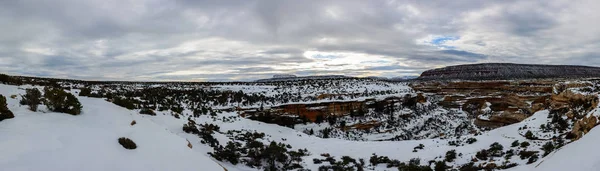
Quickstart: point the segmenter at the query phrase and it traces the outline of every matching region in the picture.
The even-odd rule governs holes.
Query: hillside
[[[451,79],[468,80],[500,80],[523,79],[546,78],[585,78],[600,77],[600,68],[596,67],[565,65],[539,65],[523,64],[501,63],[484,63],[480,64],[474,64],[450,66],[424,71],[418,79],[423,80],[447,80]]]
[[[187,135],[181,131],[171,132],[165,125],[157,124],[150,118],[112,104],[101,99],[81,97],[79,99],[84,107],[81,115],[73,116],[63,113],[49,112],[45,107],[41,107],[38,112],[29,111],[25,106],[21,106],[16,99],[8,98],[7,103],[10,110],[15,114],[15,118],[0,121],[0,147],[1,157],[0,164],[3,170],[93,170],[101,171],[114,170],[224,170],[217,163],[208,157],[202,148],[190,149],[187,145],[186,138],[177,134]],[[0,94],[7,96],[25,93],[19,88],[28,88],[29,86],[14,86],[0,85]],[[116,141],[120,137],[127,137],[133,140],[138,146],[134,151],[125,149]],[[135,125],[129,124],[135,120]]]
[[[7,106],[16,116],[0,121],[0,149],[6,157],[0,164],[11,170],[174,170],[221,170],[225,168],[230,171],[279,170],[374,170],[378,171],[395,170],[445,170],[449,169],[478,170],[529,169],[546,160],[563,160],[556,155],[571,154],[572,146],[592,140],[599,114],[598,80],[554,81],[538,80],[436,82],[391,82],[374,79],[349,78],[259,83],[253,82],[221,83],[132,83],[55,80],[40,78],[0,77],[0,82],[13,85],[0,85],[0,93],[7,98]],[[40,104],[37,110],[31,111],[19,102],[29,95],[30,88],[44,90],[44,99],[54,99],[47,87],[60,88],[60,92],[74,94],[83,107],[79,115],[71,115],[52,111],[46,103]],[[137,149],[126,150],[116,142],[119,137],[129,137],[138,145]],[[0,99],[0,117],[4,113]]]

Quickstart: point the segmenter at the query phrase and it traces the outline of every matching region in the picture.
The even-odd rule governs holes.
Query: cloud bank
[[[0,72],[11,74],[93,80],[171,80],[204,81],[243,81],[269,77],[274,74],[318,75],[339,74],[353,76],[382,76],[386,77],[417,75],[424,70],[451,65],[482,62],[503,62],[549,64],[571,64],[600,66],[597,49],[600,49],[600,27],[596,22],[600,14],[594,7],[600,6],[600,2],[591,0],[577,1],[556,0],[532,1],[495,0],[489,1],[468,0],[460,1],[411,1],[313,0],[303,1],[281,0],[243,0],[221,1],[197,0],[60,0],[53,1],[34,0],[0,1]]]

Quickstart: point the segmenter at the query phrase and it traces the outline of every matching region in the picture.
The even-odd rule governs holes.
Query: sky
[[[490,62],[501,62],[539,64],[564,64],[600,66],[600,27],[598,23],[600,0],[550,0],[536,1],[498,0],[415,0],[409,1],[377,0],[199,0],[20,0],[16,1],[0,1],[0,73],[19,75],[94,80],[163,81],[246,81],[270,77],[275,74],[316,75],[378,76],[391,77],[419,75],[422,71],[451,65]]]

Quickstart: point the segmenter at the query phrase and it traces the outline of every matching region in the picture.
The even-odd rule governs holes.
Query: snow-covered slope
[[[2,170],[18,171],[33,170],[96,170],[100,171],[113,170],[204,170],[217,171],[223,169],[203,152],[188,148],[186,139],[175,134],[164,127],[153,122],[143,115],[137,114],[108,102],[102,99],[78,97],[84,107],[81,115],[76,116],[60,113],[53,113],[31,112],[24,106],[20,106],[17,99],[8,99],[8,106],[15,114],[15,118],[5,120],[0,123],[0,163]],[[25,92],[14,86],[0,85],[0,94],[7,97]],[[124,149],[116,140],[120,137],[127,137],[131,139],[137,144],[138,148],[133,150]],[[134,120],[138,123],[132,126],[129,124]]]
[[[600,142],[600,130],[596,127],[581,139],[570,144],[549,155],[536,163],[515,168],[513,171],[563,171],[567,170],[576,171],[597,171],[600,167],[600,151],[598,148],[598,142]]]
[[[0,94],[8,97],[8,107],[17,117],[0,122],[0,164],[6,170],[220,170],[225,168],[230,171],[279,170],[325,170],[337,167],[351,168],[355,170],[415,170],[405,166],[416,163],[416,167],[432,169],[442,165],[447,169],[461,169],[469,166],[473,169],[506,169],[517,166],[516,170],[549,169],[559,168],[544,163],[566,160],[565,155],[581,154],[595,139],[592,132],[581,139],[584,147],[578,147],[580,142],[569,144],[576,133],[566,140],[567,132],[583,130],[588,127],[580,122],[590,123],[600,115],[595,87],[585,86],[588,90],[565,86],[563,94],[556,91],[550,98],[552,106],[533,111],[517,123],[492,130],[475,128],[474,121],[468,113],[437,104],[445,96],[417,93],[404,83],[399,83],[362,79],[341,79],[267,84],[259,83],[216,83],[205,86],[198,84],[176,84],[152,85],[112,83],[108,84],[76,85],[64,82],[62,87],[77,95],[89,88],[97,98],[77,97],[83,106],[83,113],[78,116],[49,112],[43,104],[38,112],[32,112],[18,104],[20,97],[29,86],[14,86],[0,85]],[[267,119],[247,116],[251,112],[277,112],[291,109],[278,105],[301,106],[305,104],[307,109],[326,107],[333,110],[329,117],[314,122],[302,121],[287,127]],[[130,137],[139,147],[134,150],[126,150],[116,141],[120,137]],[[543,146],[551,142],[561,149],[554,153]],[[130,107],[115,95],[131,99],[136,104]],[[352,105],[344,106],[335,104],[351,104],[358,103],[360,110],[348,110]],[[594,160],[587,160],[581,167],[595,167]],[[144,109],[156,112],[155,116],[139,114]],[[492,103],[486,103],[481,107],[483,111],[491,109]],[[456,158],[451,160],[447,157],[454,149]],[[284,144],[284,151],[270,144]],[[557,110],[556,105],[575,110]],[[567,89],[587,96],[568,93]],[[282,157],[278,162],[271,162],[275,157]],[[380,163],[378,157],[390,158]],[[299,112],[299,108],[292,108],[291,113]],[[302,120],[290,114],[291,119]],[[291,163],[295,164],[293,169],[287,166]],[[257,153],[264,150],[270,153]],[[449,92],[453,96],[459,93]]]

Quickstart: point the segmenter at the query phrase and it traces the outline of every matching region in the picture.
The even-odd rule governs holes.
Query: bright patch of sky
[[[421,39],[419,39],[417,40],[417,44],[433,46],[439,48],[439,49],[450,50],[454,49],[457,47],[448,45],[448,43],[450,43],[458,40],[461,38],[458,36],[454,36],[434,35],[430,35],[426,37]]]
[[[302,70],[319,69],[324,70],[335,71],[339,71],[351,69],[363,69],[368,67],[379,66],[383,66],[392,61],[384,56],[378,55],[374,55],[362,53],[348,52],[335,52],[313,51],[305,51],[303,55],[307,58],[314,60],[311,62],[296,64],[296,63],[280,67],[287,68],[292,68]]]

